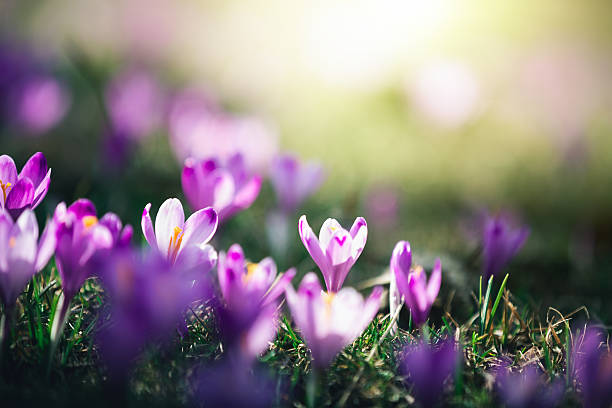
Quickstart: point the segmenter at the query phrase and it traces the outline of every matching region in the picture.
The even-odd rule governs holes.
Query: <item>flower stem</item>
[[[3,315],[0,321],[0,369],[5,373],[4,367],[7,359],[9,355],[10,339],[11,335],[11,329],[13,324],[14,316],[14,306],[5,306]]]
[[[70,305],[70,301],[65,298],[63,291],[58,300],[56,307],[50,334],[50,345],[47,368],[47,376],[49,376],[53,360],[54,355],[69,315]]]

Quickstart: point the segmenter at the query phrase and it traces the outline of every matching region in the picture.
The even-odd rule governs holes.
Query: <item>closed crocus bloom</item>
[[[510,217],[506,215],[501,215],[493,217],[489,216],[485,219],[483,231],[483,260],[482,271],[483,279],[486,283],[490,276],[494,276],[498,275],[516,253],[521,249],[529,234],[529,229],[525,226],[518,228],[513,227]]]
[[[309,225],[305,215],[301,215],[298,226],[299,234],[304,245],[314,261],[320,269],[323,275],[328,292],[335,292],[339,291],[351,268],[359,257],[366,243],[367,237],[367,224],[364,218],[360,217],[356,218],[349,232],[341,226],[337,220],[329,218],[322,224],[318,239]]]
[[[204,208],[195,212],[185,221],[183,207],[180,201],[175,198],[169,198],[161,206],[157,214],[154,228],[150,213],[151,203],[146,205],[143,212],[141,224],[143,233],[151,248],[159,251],[168,262],[184,270],[199,269],[200,275],[209,271],[215,266],[217,254],[212,246],[207,245],[215,233],[218,225],[218,219],[216,211],[210,207]]]
[[[357,338],[369,324],[379,310],[382,293],[382,287],[376,287],[366,301],[354,288],[345,288],[337,292],[324,292],[315,273],[310,272],[303,279],[297,292],[289,284],[286,289],[286,297],[294,322],[301,332],[312,353],[313,365],[321,370],[328,367],[338,353]]]
[[[249,207],[258,196],[261,186],[262,179],[259,175],[250,176],[244,164],[243,156],[238,153],[230,157],[225,166],[221,166],[217,159],[197,160],[190,158],[186,159],[182,173],[182,187],[190,206],[194,209],[200,209],[206,207],[213,207],[217,212],[221,221],[225,221],[236,213]]]
[[[0,187],[2,191],[0,193],[0,208],[6,209],[13,219],[17,219],[26,208],[35,209],[46,195],[50,184],[51,169],[48,169],[45,157],[40,151],[31,156],[18,175],[14,161],[10,156],[6,155],[0,156]]]
[[[6,211],[0,209],[0,299],[6,309],[12,308],[21,292],[28,281],[47,264],[55,249],[55,232],[53,223],[48,223],[39,240],[39,230],[34,213],[26,208],[15,223]]]
[[[455,343],[451,340],[445,340],[437,345],[433,345],[423,342],[406,346],[401,357],[400,366],[400,371],[406,378],[406,382],[413,387],[413,391],[416,399],[422,407],[433,407],[440,399],[443,393],[445,381],[451,376],[454,371],[458,361],[460,354]]]
[[[390,268],[395,280],[399,294],[403,297],[406,304],[410,310],[412,318],[415,324],[420,327],[424,324],[428,317],[431,307],[437,296],[441,285],[441,264],[439,259],[437,259],[428,282],[424,269],[419,265],[412,266],[412,257],[410,245],[407,241],[401,241],[396,244],[390,262]]]
[[[266,348],[276,331],[276,312],[278,304],[277,300],[283,293],[297,272],[292,268],[282,274],[278,275],[276,265],[271,258],[266,258],[256,264],[247,262],[242,249],[237,243],[230,247],[227,253],[220,253],[218,267],[218,278],[224,305],[219,310],[222,334],[227,347],[234,350],[238,349],[243,355],[255,357]]]
[[[324,178],[323,168],[319,163],[311,162],[306,163],[300,162],[296,156],[288,154],[284,154],[275,157],[271,164],[270,175],[270,179],[275,190],[280,208],[287,213],[291,213],[297,210],[305,199],[319,188]]]
[[[612,353],[609,349],[606,343],[607,333],[594,327],[587,327],[586,331],[581,335],[575,336],[572,350],[571,363],[573,370],[573,374],[578,383],[582,401],[585,408],[599,408],[610,407],[612,403]]]
[[[57,246],[56,251],[56,262],[61,279],[64,295],[68,303],[80,289],[85,280],[94,273],[94,258],[103,251],[119,247],[124,247],[129,244],[133,231],[131,226],[124,227],[116,214],[108,213],[98,220],[95,207],[92,202],[86,199],[79,199],[67,208],[65,203],[60,203],[56,208],[53,221],[56,225]]]

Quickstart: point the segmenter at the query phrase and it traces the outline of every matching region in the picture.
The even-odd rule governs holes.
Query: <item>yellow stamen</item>
[[[89,216],[85,216],[82,218],[82,222],[85,228],[89,228],[95,226],[98,222],[98,221],[97,217],[92,215],[87,215]]]
[[[15,237],[11,237],[9,240],[9,247],[12,248],[15,246],[16,242],[16,241]]]
[[[242,279],[244,283],[248,283],[251,280],[255,273],[259,265],[258,263],[254,263],[248,262],[247,265],[247,274],[243,275]]]
[[[183,236],[182,235],[183,230],[177,226],[175,227],[171,236],[170,241],[168,247],[168,257],[171,262],[174,263],[181,245]]]
[[[4,202],[6,202],[6,199],[12,185],[10,182],[5,184],[4,185],[0,179],[0,187],[2,190],[3,195],[4,199]]]

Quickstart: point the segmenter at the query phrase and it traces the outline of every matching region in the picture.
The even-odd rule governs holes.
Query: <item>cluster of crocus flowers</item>
[[[367,238],[367,224],[364,218],[360,217],[356,218],[349,232],[343,228],[336,219],[329,218],[322,224],[318,239],[309,225],[304,214],[299,220],[298,229],[301,240],[323,275],[328,292],[339,292],[350,270],[363,251]]]
[[[376,287],[365,301],[355,289],[347,287],[335,292],[324,292],[315,273],[310,272],[303,279],[297,292],[289,285],[286,289],[286,299],[295,323],[299,329],[312,353],[313,365],[319,369],[324,369],[330,364],[339,352],[355,340],[369,324],[379,310],[382,293],[382,287]]]
[[[176,273],[168,261],[157,251],[148,251],[144,255],[127,247],[113,252],[98,264],[97,270],[108,298],[110,316],[101,318],[96,340],[100,347],[102,357],[110,371],[113,381],[120,381],[124,380],[130,368],[146,344],[151,341],[165,341],[182,319],[182,313],[192,302],[207,298],[210,294],[207,285],[194,285],[188,274]]]
[[[265,258],[256,264],[247,262],[243,251],[239,244],[233,244],[226,253],[220,252],[217,270],[223,304],[218,309],[223,340],[227,349],[248,358],[255,357],[263,351],[276,332],[277,322],[276,316],[278,305],[278,299],[290,283],[296,272],[293,268],[282,274],[277,274],[277,266],[271,258]]]
[[[46,195],[50,185],[51,169],[48,168],[45,156],[40,151],[31,156],[22,169],[20,173],[17,173],[16,165],[11,157],[7,155],[0,156],[0,208],[5,209],[10,214],[13,219],[17,219],[22,212],[26,209],[35,209]]]
[[[437,296],[441,285],[441,262],[437,259],[428,281],[425,271],[421,265],[412,265],[412,255],[410,245],[407,241],[400,241],[396,245],[392,254],[390,265],[392,275],[391,279],[395,279],[395,284],[400,297],[402,297],[410,310],[413,321],[417,327],[421,327],[427,320],[431,307]]]
[[[298,210],[303,201],[320,187],[324,179],[324,174],[322,164],[315,162],[301,162],[296,156],[289,154],[275,156],[270,167],[270,180],[275,190],[280,209],[285,213],[290,214]]]
[[[483,256],[482,271],[483,281],[487,282],[491,276],[497,276],[524,244],[529,234],[529,229],[525,226],[514,228],[510,216],[503,214],[496,216],[487,216],[484,222],[482,234]]]
[[[215,234],[218,224],[217,212],[211,207],[204,208],[194,212],[186,221],[182,204],[177,198],[169,198],[161,206],[156,216],[154,227],[150,214],[151,204],[147,204],[143,211],[141,223],[143,234],[149,245],[158,252],[171,264],[176,264],[180,269],[193,271],[197,268],[199,274],[205,274],[213,268],[217,259],[217,254],[213,247],[207,244]]]
[[[598,408],[609,407],[612,403],[612,354],[606,341],[607,336],[605,331],[592,326],[588,326],[583,333],[575,335],[573,344],[570,363],[572,368],[571,373],[576,381],[582,398],[584,408]]]
[[[412,387],[416,399],[422,407],[433,407],[439,401],[443,394],[444,385],[447,380],[453,373],[461,357],[458,346],[451,340],[444,340],[436,345],[421,341],[417,343],[407,345],[403,351],[400,361],[400,370],[405,377],[406,383]]]
[[[213,158],[202,160],[198,160],[191,158],[185,160],[181,179],[184,193],[191,207],[196,210],[212,206],[217,212],[221,221],[225,221],[238,212],[250,207],[257,197],[261,187],[262,180],[260,176],[250,174],[245,165],[242,154],[237,153],[229,157],[224,166],[218,160]]]

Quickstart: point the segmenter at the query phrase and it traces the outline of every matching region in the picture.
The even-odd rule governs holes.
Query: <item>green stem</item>
[[[309,377],[308,378],[306,388],[306,399],[308,408],[313,408],[317,406],[316,403],[318,387],[319,375],[319,368],[313,368]]]
[[[5,306],[3,315],[0,321],[0,368],[3,369],[6,363],[6,359],[8,358],[10,345],[11,329],[13,324],[14,316],[14,306]]]
[[[67,301],[63,293],[60,294],[56,308],[51,329],[50,338],[50,345],[47,369],[47,376],[49,375],[53,360],[54,355],[69,315],[70,305],[70,301]]]

